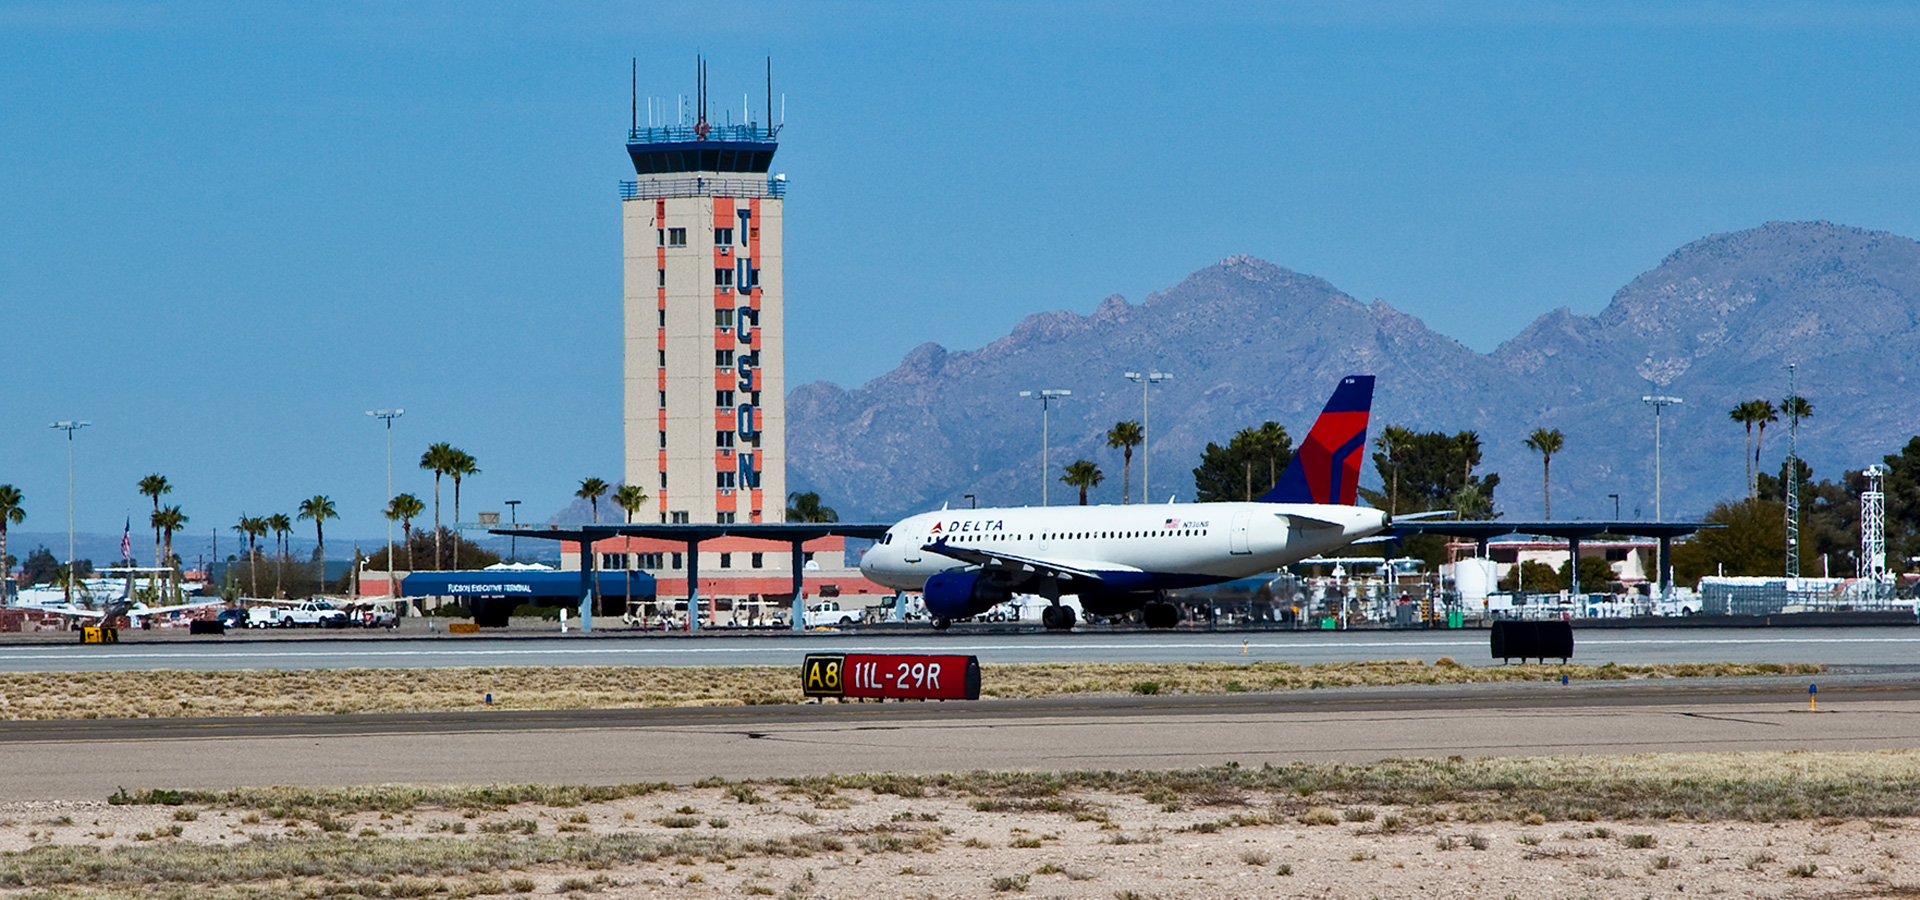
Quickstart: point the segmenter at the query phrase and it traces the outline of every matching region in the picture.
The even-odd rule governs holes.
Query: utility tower
[[[1858,578],[1871,580],[1873,596],[1877,598],[1882,595],[1882,585],[1886,575],[1884,515],[1884,477],[1888,468],[1880,465],[1871,465],[1861,472],[1866,481],[1865,488],[1861,496],[1860,547],[1856,574]]]

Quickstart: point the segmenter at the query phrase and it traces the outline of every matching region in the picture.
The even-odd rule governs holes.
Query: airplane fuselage
[[[1037,560],[1095,574],[1106,591],[1153,591],[1217,583],[1266,572],[1335,549],[1385,529],[1385,515],[1379,510],[1343,504],[1226,503],[951,509],[911,516],[895,525],[860,561],[863,574],[874,582],[900,590],[920,590],[935,573],[966,568],[969,563],[923,548],[944,541],[952,547]]]

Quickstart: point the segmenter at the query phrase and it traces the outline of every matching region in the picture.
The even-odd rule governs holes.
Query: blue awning
[[[449,571],[449,572],[413,572],[403,579],[401,588],[402,596],[557,598],[579,600],[583,579],[579,571]],[[602,596],[647,596],[656,594],[654,577],[640,572],[596,572],[599,592]]]

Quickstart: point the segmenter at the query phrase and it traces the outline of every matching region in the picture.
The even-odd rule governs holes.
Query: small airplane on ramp
[[[1141,608],[1147,627],[1171,628],[1178,620],[1176,607],[1159,599],[1159,591],[1216,584],[1265,572],[1343,547],[1387,528],[1385,512],[1355,505],[1374,383],[1370,374],[1344,377],[1276,486],[1253,502],[990,508],[938,511],[909,517],[892,526],[862,558],[861,571],[871,581],[900,590],[921,591],[936,628],[945,629],[953,619],[977,615],[1022,593],[1043,595],[1052,603],[1041,615],[1047,629],[1071,629],[1077,616],[1059,597],[1074,594],[1088,614],[1115,615]]]

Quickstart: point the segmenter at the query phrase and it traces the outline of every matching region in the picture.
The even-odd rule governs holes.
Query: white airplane
[[[1053,602],[1041,615],[1047,629],[1071,629],[1076,617],[1058,598],[1075,594],[1088,614],[1113,615],[1143,608],[1147,627],[1168,628],[1177,622],[1177,609],[1158,599],[1158,591],[1209,585],[1267,572],[1347,545],[1387,528],[1385,512],[1354,505],[1375,377],[1356,374],[1343,379],[1277,485],[1255,502],[943,510],[909,517],[893,526],[863,557],[860,568],[867,579],[895,589],[921,591],[936,628],[944,629],[953,619],[977,615],[1019,593],[1040,594]]]
[[[52,605],[33,607],[41,611],[57,613],[61,615],[105,621],[123,615],[128,616],[129,622],[137,626],[140,618],[150,616],[157,616],[175,612],[212,606],[223,605],[224,601],[216,598],[192,603],[153,607],[141,602],[128,604],[123,601],[109,602],[100,609],[91,609],[66,605]]]

